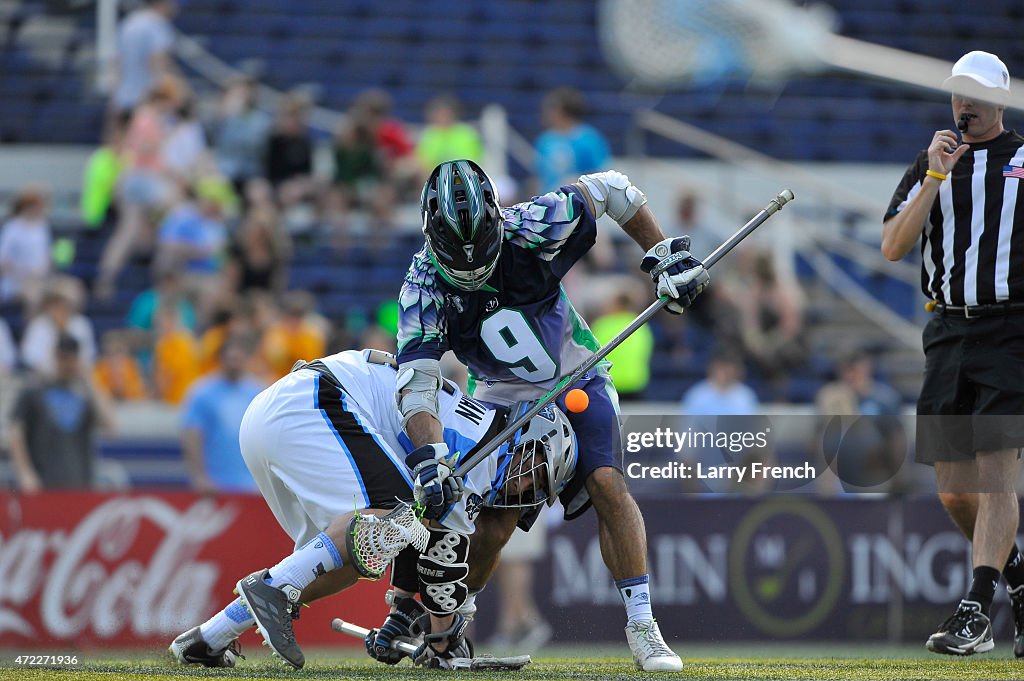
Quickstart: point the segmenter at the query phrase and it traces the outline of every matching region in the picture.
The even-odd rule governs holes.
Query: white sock
[[[240,599],[236,599],[224,609],[216,614],[200,626],[200,631],[203,637],[211,651],[219,651],[226,647],[254,624],[254,618],[241,604]]]
[[[649,590],[649,576],[645,574],[641,576],[617,581],[615,584],[625,605],[627,617],[627,621],[653,621],[653,615]]]
[[[275,586],[289,584],[299,589],[303,589],[321,575],[341,567],[343,563],[337,548],[329,536],[322,532],[286,558],[270,569],[270,585]]]

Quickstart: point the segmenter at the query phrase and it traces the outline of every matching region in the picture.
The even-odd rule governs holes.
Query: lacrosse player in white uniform
[[[297,669],[305,663],[291,626],[301,604],[344,590],[361,576],[377,579],[400,553],[407,566],[403,573],[416,575],[411,594],[400,588],[386,623],[366,638],[369,653],[385,662],[391,640],[423,641],[413,661],[433,666],[443,659],[472,656],[472,646],[463,634],[474,607],[464,581],[469,572],[469,545],[476,515],[484,507],[518,507],[552,503],[574,474],[577,453],[575,437],[566,417],[553,406],[534,418],[509,445],[502,446],[463,479],[438,477],[439,447],[446,448],[452,465],[500,432],[510,416],[524,412],[530,405],[493,409],[465,395],[454,383],[444,380],[439,411],[445,425],[444,443],[415,449],[402,431],[400,416],[395,408],[396,376],[394,356],[376,350],[345,351],[310,363],[302,363],[252,400],[240,427],[241,452],[260,490],[282,528],[295,541],[296,551],[273,567],[257,571],[237,583],[238,598],[206,622],[178,636],[168,649],[178,664],[199,664],[209,667],[233,667],[239,652],[237,637],[254,625],[275,656]],[[465,486],[457,505],[444,505],[443,486]],[[420,523],[421,516],[431,520],[429,527]]]

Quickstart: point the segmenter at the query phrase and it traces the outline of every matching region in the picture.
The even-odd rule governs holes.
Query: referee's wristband
[[[925,171],[927,176],[935,178],[941,182],[947,180],[947,175],[930,170]]]

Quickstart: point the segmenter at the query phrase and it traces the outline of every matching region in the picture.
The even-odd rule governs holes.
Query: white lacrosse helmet
[[[569,420],[557,407],[552,404],[547,406],[527,424],[499,454],[497,470],[486,505],[497,508],[514,508],[533,507],[545,502],[550,506],[569,483],[575,471],[578,457],[577,442]],[[515,419],[533,406],[533,402],[518,402],[511,408],[508,418]]]

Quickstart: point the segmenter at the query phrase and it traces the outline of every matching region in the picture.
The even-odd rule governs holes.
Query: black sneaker
[[[200,628],[198,626],[176,637],[167,649],[179,665],[198,664],[212,668],[234,668],[237,658],[242,657],[240,643],[236,640],[220,651],[212,651],[201,635]]]
[[[1007,588],[1011,604],[1014,624],[1014,653],[1015,657],[1020,658],[1024,657],[1024,585],[1020,585],[1014,589]]]
[[[266,580],[269,576],[269,570],[258,571],[239,581],[235,590],[242,604],[253,615],[258,631],[273,654],[296,669],[302,668],[304,664],[304,656],[295,639],[292,622],[299,608],[301,591],[294,586],[285,584],[278,587],[271,586]]]
[[[928,639],[926,646],[929,651],[944,654],[965,656],[990,651],[994,648],[990,618],[982,613],[980,604],[974,601],[962,600],[954,614],[941,625],[938,631]]]

